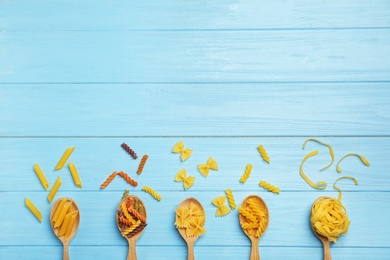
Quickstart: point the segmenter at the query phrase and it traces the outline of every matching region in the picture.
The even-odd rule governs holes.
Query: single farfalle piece
[[[217,207],[216,216],[218,217],[227,215],[231,210],[230,209],[230,208],[225,205],[226,199],[226,197],[224,196],[219,196],[212,200],[212,204]]]
[[[203,216],[198,216],[200,217],[193,217],[190,221],[190,225],[186,230],[186,232],[187,236],[192,237],[197,237],[203,235],[205,232],[206,234],[206,229],[204,228],[204,224],[205,220]]]
[[[260,145],[257,147],[260,154],[263,160],[269,164],[270,164],[270,160],[269,156],[266,151],[264,147],[262,146],[264,145]]]
[[[190,211],[188,208],[178,207],[180,208],[176,209],[176,220],[174,224],[176,227],[181,228],[185,228],[189,227],[191,218]]]
[[[198,168],[201,174],[205,177],[207,177],[209,173],[209,170],[212,170],[217,171],[218,169],[218,165],[216,161],[213,157],[209,157],[206,164],[200,164],[199,163]]]
[[[185,189],[187,189],[191,187],[194,184],[195,178],[194,176],[187,176],[187,174],[186,169],[183,169],[179,171],[175,177],[175,181],[178,182],[183,182],[183,185]]]
[[[182,141],[180,141],[174,145],[172,151],[174,153],[179,153],[180,155],[181,160],[184,161],[188,159],[189,159],[192,154],[192,150],[188,148],[184,148],[184,142]]]
[[[191,202],[188,209],[189,209],[189,212],[190,216],[196,217],[197,216],[203,216],[203,213],[199,206],[198,207],[195,203]]]

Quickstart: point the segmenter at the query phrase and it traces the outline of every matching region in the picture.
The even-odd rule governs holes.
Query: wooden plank
[[[43,247],[31,246],[0,246],[0,254],[7,259],[62,259],[62,247],[58,246],[47,246]],[[294,247],[268,247],[260,245],[260,253],[262,258],[273,260],[278,260],[283,259],[288,255],[288,260],[300,260],[304,257],[308,259],[321,259],[322,255],[322,249],[318,247],[304,247],[300,248]],[[99,258],[102,259],[125,259],[127,254],[127,246],[75,246],[71,244],[70,249],[70,258],[83,259]],[[245,259],[249,259],[250,248],[247,246],[231,247],[201,246],[195,244],[195,255],[196,259],[223,259],[228,260]],[[390,253],[389,248],[350,248],[346,247],[340,248],[331,248],[333,259],[358,260],[364,260],[373,258],[379,260],[387,260]],[[167,255],[171,259],[186,259],[186,249],[184,245],[175,247],[147,246],[137,245],[137,257],[140,259],[168,259]]]
[[[335,0],[316,2],[308,0],[290,0],[286,1],[276,0],[271,2],[265,1],[225,1],[221,0],[211,2],[202,0],[182,1],[177,0],[163,1],[118,1],[114,3],[103,1],[66,1],[60,0],[47,2],[42,0],[32,2],[24,0],[16,0],[12,1],[1,1],[0,6],[0,30],[14,31],[25,30],[86,30],[161,29],[238,29],[245,28],[249,29],[268,28],[310,28],[381,27],[390,26],[390,22],[388,18],[390,14],[389,2],[385,0],[360,1],[354,0],[347,0],[339,1]],[[61,14],[60,19],[57,14]]]
[[[10,84],[0,85],[0,136],[157,136],[342,136],[390,136],[390,94],[389,83],[343,83],[325,84],[313,83],[261,84],[127,84],[101,84],[93,85],[63,84],[47,85],[36,84],[16,85]]]
[[[138,245],[149,246],[183,246],[184,242],[174,226],[174,211],[181,201],[188,197],[195,197],[203,204],[206,214],[206,225],[207,233],[197,241],[197,245],[206,246],[249,246],[249,241],[239,226],[237,209],[224,217],[215,217],[216,207],[211,204],[211,200],[215,197],[223,194],[223,191],[183,192],[172,191],[164,193],[161,202],[154,200],[150,195],[140,191],[131,191],[134,195],[139,196],[144,202],[148,212],[148,227],[138,241]],[[52,246],[60,244],[52,232],[48,219],[50,207],[46,199],[46,192],[2,192],[0,199],[1,205],[5,210],[0,217],[0,228],[7,236],[0,236],[0,245]],[[259,193],[267,203],[270,213],[270,222],[268,230],[262,237],[261,246],[294,247],[321,247],[320,241],[313,234],[308,223],[311,206],[315,199],[324,194],[317,191],[311,192],[286,192],[284,196],[278,196],[268,193]],[[387,239],[389,227],[388,217],[390,204],[389,192],[344,192],[343,203],[347,210],[351,224],[348,234],[343,236],[331,248],[358,247],[389,248]],[[123,192],[100,192],[60,191],[58,197],[71,197],[78,203],[81,219],[79,230],[71,244],[80,246],[115,245],[126,246],[127,242],[122,238],[117,229],[115,219],[115,212]],[[39,223],[24,205],[24,199],[27,195],[43,213],[43,222]],[[253,193],[253,191],[234,192],[239,205],[245,197]]]
[[[337,197],[337,193],[332,186],[337,177],[350,174],[359,180],[359,185],[355,186],[352,181],[343,181],[338,184],[343,190],[352,192],[373,191],[390,191],[390,181],[386,169],[390,169],[390,154],[384,152],[390,145],[390,138],[321,138],[319,139],[332,145],[335,153],[335,162],[332,167],[324,171],[318,171],[331,161],[327,147],[314,143],[308,143],[305,151],[301,147],[306,138],[277,138],[150,138],[60,138],[48,139],[34,138],[0,139],[1,176],[0,191],[38,192],[44,190],[33,169],[33,164],[38,163],[52,186],[58,176],[61,176],[63,184],[60,190],[67,191],[79,190],[74,184],[67,166],[57,172],[53,170],[66,148],[75,146],[76,148],[69,160],[76,165],[83,184],[81,192],[100,191],[100,185],[112,171],[125,171],[140,184],[135,189],[118,176],[103,192],[110,191],[121,192],[125,189],[140,190],[143,185],[148,185],[165,194],[173,191],[184,192],[182,183],[174,182],[174,177],[180,169],[185,168],[190,176],[196,176],[196,182],[190,190],[199,192],[231,189],[235,191],[246,191],[267,192],[257,185],[260,180],[265,180],[281,188],[280,197],[284,197],[286,191],[314,191],[299,175],[299,165],[307,153],[316,149],[321,153],[307,161],[304,166],[305,173],[314,181],[326,181],[329,186],[324,192]],[[178,140],[183,140],[186,147],[192,148],[193,154],[189,160],[181,162],[178,154],[170,153],[173,146]],[[205,163],[211,155],[218,161],[219,170],[211,173],[205,179],[198,171],[198,164]],[[357,157],[346,158],[340,165],[343,173],[336,173],[335,165],[342,156],[352,152],[364,155],[371,163],[370,167],[364,166]],[[259,144],[263,144],[272,160],[270,166],[262,160],[256,148]],[[139,155],[138,161],[133,159],[119,146],[123,141],[129,144]],[[249,162],[253,164],[252,174],[245,184],[238,182]],[[142,154],[148,154],[149,158],[141,175],[135,174]]]
[[[99,82],[109,83],[116,82],[253,82],[279,82],[390,81],[390,29],[360,30],[338,30],[248,31],[87,31],[29,32],[0,32],[0,42],[3,50],[0,54],[0,83],[74,82],[78,83]]]

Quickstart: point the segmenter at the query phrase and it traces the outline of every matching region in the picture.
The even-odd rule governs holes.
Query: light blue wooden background
[[[390,241],[389,237],[390,191],[390,0],[335,0],[323,1],[300,0],[134,1],[52,1],[0,0],[0,259],[62,259],[62,246],[52,232],[48,221],[50,209],[47,197],[33,171],[33,163],[39,163],[52,185],[59,174],[64,182],[57,197],[68,196],[77,201],[81,211],[80,228],[70,247],[71,259],[126,259],[127,245],[115,226],[115,210],[125,187],[143,199],[148,210],[149,225],[137,243],[138,259],[186,259],[186,246],[173,225],[175,208],[186,197],[195,197],[203,203],[207,216],[207,234],[199,239],[195,248],[196,259],[249,259],[250,243],[240,229],[237,210],[222,218],[216,218],[211,200],[231,187],[239,204],[248,195],[255,193],[263,197],[269,207],[271,218],[269,228],[260,241],[261,259],[322,259],[322,246],[309,228],[309,210],[315,199],[321,195],[338,196],[331,184],[338,176],[334,167],[322,172],[317,171],[330,161],[327,148],[311,142],[304,151],[301,144],[309,137],[316,137],[334,146],[336,160],[348,152],[362,153],[371,161],[371,167],[365,167],[354,157],[343,162],[344,175],[354,175],[359,181],[358,187],[348,180],[338,184],[344,191],[342,200],[348,211],[351,222],[350,231],[331,247],[333,259],[390,259]],[[52,170],[68,146],[77,146],[70,160],[78,167],[83,183],[83,190],[76,188],[67,169],[56,172]],[[305,169],[314,180],[326,180],[330,186],[324,191],[313,190],[300,178],[298,170],[302,158],[312,149],[319,149],[321,154],[307,162]],[[133,189],[118,177],[104,192],[98,187],[113,170],[127,170],[141,185]],[[123,142],[130,144],[140,156],[146,153],[150,156],[142,176],[135,176],[138,161],[134,161],[118,146]],[[210,155],[217,159],[220,169],[205,179],[197,171],[196,165],[206,161]],[[181,184],[172,180],[181,167],[196,177],[196,184],[189,190],[184,192]],[[183,163],[170,150],[179,139],[195,151],[191,159]],[[43,223],[39,223],[23,205],[26,195],[43,211]],[[256,184],[261,178],[281,187],[279,196],[265,191]],[[147,184],[162,194],[163,200],[159,203],[139,189]],[[255,165],[252,175],[245,185],[238,182],[247,162]],[[270,166],[260,160],[256,148],[260,143],[266,147],[271,157]]]

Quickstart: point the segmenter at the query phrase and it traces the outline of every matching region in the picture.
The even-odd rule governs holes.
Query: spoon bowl
[[[65,260],[69,260],[69,256],[68,247],[71,240],[72,240],[76,233],[77,233],[80,221],[80,212],[78,206],[75,201],[70,198],[58,198],[54,203],[51,210],[50,215],[50,221],[53,232],[62,243],[64,248],[63,253],[63,259]],[[74,222],[74,225],[69,236],[67,237],[64,235],[59,236],[60,227],[56,227],[56,228],[52,225],[53,221],[53,217],[62,199],[66,199],[67,202],[71,202],[70,208],[69,212],[74,211],[78,211],[78,213]]]
[[[313,232],[323,244],[324,258],[322,259],[326,260],[330,260],[332,259],[331,255],[330,246],[330,241],[326,237],[321,235],[317,233],[312,224],[310,220],[310,225]],[[326,198],[330,198],[325,196],[320,196],[314,203],[313,202],[312,209],[316,203],[320,200]],[[311,219],[313,212],[311,209],[310,215],[310,219]]]
[[[180,234],[187,244],[188,250],[188,260],[194,260],[194,244],[199,237],[200,236],[187,236],[186,229],[187,228],[177,228]],[[187,208],[189,207],[191,203],[193,203],[198,206],[203,213],[203,214],[206,220],[206,217],[204,209],[202,205],[199,201],[194,198],[187,198],[180,203],[178,207],[179,208],[184,207],[182,208]],[[176,222],[177,220],[177,214],[176,216]]]
[[[260,237],[255,236],[256,233],[253,229],[251,234],[248,233],[243,229],[244,232],[248,237],[251,240],[252,246],[250,258],[252,260],[260,260],[260,256],[258,246],[259,241]],[[265,211],[266,215],[266,221],[263,234],[267,229],[269,224],[269,212],[268,208],[266,204],[261,197],[260,197],[256,195],[250,195],[244,199],[242,205],[240,206],[244,208],[248,207],[248,200],[251,199],[255,199],[262,207]],[[243,223],[248,223],[248,221],[240,212],[239,216],[239,220],[241,228]]]
[[[145,222],[146,224],[147,216],[146,209],[144,204],[142,200],[138,197],[133,195],[128,195],[122,199],[118,206],[116,217],[117,227],[122,234],[122,230],[120,224],[118,213],[121,209],[121,204],[124,203],[126,204],[127,199],[133,199],[133,204],[137,203],[139,205],[140,209],[139,213],[143,216],[145,217]],[[130,260],[135,260],[137,259],[136,250],[136,240],[140,237],[144,230],[144,228],[143,228],[132,236],[131,237],[125,236],[124,236],[127,241],[128,241],[129,247],[127,259]]]

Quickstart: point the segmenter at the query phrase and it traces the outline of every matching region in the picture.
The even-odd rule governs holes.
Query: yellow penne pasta
[[[59,176],[53,186],[51,190],[48,195],[48,199],[49,203],[51,203],[56,194],[62,183],[60,176]]]
[[[48,190],[49,188],[49,184],[43,172],[38,164],[34,164],[34,170],[37,176],[45,190]]]
[[[72,202],[66,202],[62,208],[56,221],[54,225],[54,228],[56,228],[60,226],[63,222],[66,215],[69,211],[71,208],[71,206]]]
[[[71,213],[67,213],[65,216],[65,217],[62,224],[59,229],[58,236],[63,236],[65,233],[68,227],[71,215]]]
[[[78,188],[82,188],[82,183],[79,176],[78,172],[74,164],[73,163],[69,163],[68,166],[70,170],[71,174],[75,184]]]
[[[62,168],[66,162],[73,151],[74,151],[75,147],[69,147],[64,153],[60,160],[56,166],[54,170],[58,170]]]
[[[55,223],[64,205],[67,201],[67,199],[66,198],[62,198],[62,199],[59,204],[59,205],[56,210],[53,217],[52,218],[52,225],[54,226]]]
[[[28,198],[29,197],[26,197],[25,202],[26,207],[28,208],[39,221],[42,222],[42,215],[41,213],[36,207]]]
[[[68,226],[65,233],[65,237],[68,238],[70,235],[73,229],[74,224],[77,216],[78,215],[78,211],[74,211],[68,214],[70,214],[70,220],[68,224]]]

